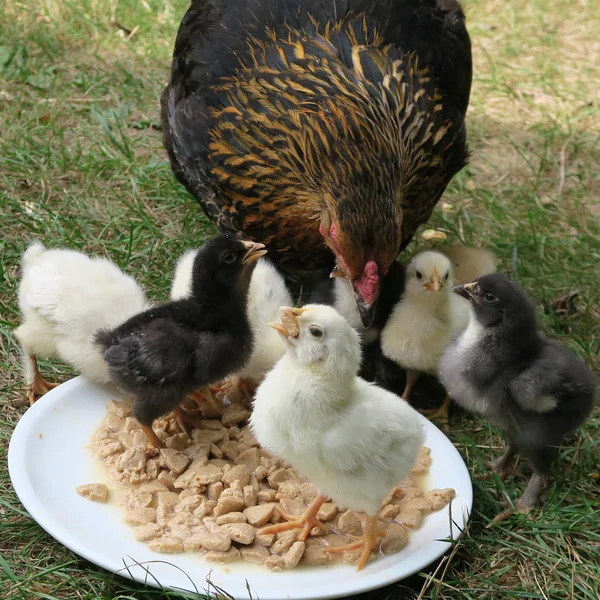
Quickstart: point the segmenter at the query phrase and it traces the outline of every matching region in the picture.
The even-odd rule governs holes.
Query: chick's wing
[[[326,434],[323,441],[324,458],[336,470],[348,474],[387,472],[391,474],[404,470],[409,471],[415,458],[416,451],[423,441],[423,434],[419,424],[412,416],[413,409],[409,408],[399,397],[359,379],[357,387],[361,396],[360,400],[341,413],[338,421]]]
[[[193,370],[194,344],[193,336],[184,329],[166,320],[159,320],[145,328],[124,336],[105,350],[104,358],[112,370],[122,379],[127,380],[135,385],[163,385],[180,381],[191,375]]]
[[[515,401],[522,409],[539,413],[548,413],[560,408],[567,408],[563,405],[571,399],[584,398],[593,395],[594,382],[589,369],[569,352],[554,341],[548,339],[539,357],[516,377],[510,382],[510,391]]]

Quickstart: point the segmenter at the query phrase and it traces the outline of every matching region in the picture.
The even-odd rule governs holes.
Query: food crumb
[[[105,484],[99,483],[92,483],[90,484],[86,484],[80,485],[75,488],[76,492],[81,496],[95,502],[104,503],[108,500],[109,494],[108,488]]]

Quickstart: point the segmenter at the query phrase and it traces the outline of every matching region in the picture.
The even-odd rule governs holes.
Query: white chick
[[[466,328],[469,320],[469,303],[452,292],[453,278],[450,260],[440,252],[426,251],[416,255],[407,265],[405,288],[399,301],[394,308],[381,334],[381,347],[383,355],[406,370],[406,385],[402,395],[404,399],[409,400],[412,389],[421,373],[436,374],[441,357],[449,343]],[[450,400],[446,398],[440,409],[430,413],[431,418],[447,418]]]
[[[238,372],[234,374],[234,379],[213,389],[219,391],[229,392],[236,388],[251,396],[257,384],[284,354],[285,345],[279,334],[270,327],[269,323],[277,318],[280,307],[292,304],[293,300],[282,276],[271,262],[261,257],[257,263],[252,275],[248,294],[247,315],[253,335],[253,349],[249,362]],[[182,255],[177,264],[170,295],[173,300],[180,299],[189,295],[193,262],[198,250],[191,250]]]
[[[22,314],[22,323],[14,332],[21,345],[23,353],[24,378],[30,403],[56,385],[45,381],[40,374],[37,363],[37,357],[61,359],[91,380],[100,383],[109,383],[110,377],[101,349],[94,343],[94,333],[99,328],[113,328],[137,313],[149,307],[143,291],[133,278],[125,274],[109,260],[66,249],[45,249],[41,243],[33,243],[24,253],[22,261],[22,277],[19,290],[19,304]]]
[[[358,377],[361,357],[359,334],[333,307],[322,305],[307,305],[302,308],[282,308],[281,322],[272,324],[286,342],[287,351],[257,389],[250,424],[255,437],[263,447],[275,456],[286,461],[319,488],[321,495],[300,518],[280,513],[288,522],[265,528],[264,533],[274,533],[297,528],[301,529],[299,540],[305,540],[314,526],[327,531],[327,527],[315,517],[327,497],[353,510],[367,512],[368,520],[363,536],[348,546],[327,548],[333,553],[362,547],[357,564],[359,571],[366,564],[378,537],[378,512],[385,497],[391,488],[408,475],[414,465],[418,451],[424,440],[419,414],[399,397]]]
[[[192,270],[194,261],[199,249],[194,249],[186,252],[178,259],[174,275],[170,293],[170,297],[173,301],[186,298],[191,295]]]

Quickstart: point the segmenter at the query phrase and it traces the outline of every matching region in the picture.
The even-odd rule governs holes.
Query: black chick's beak
[[[254,262],[266,254],[268,254],[264,244],[260,243],[253,242],[247,241],[240,242],[248,249],[242,260],[242,264],[249,264]]]
[[[474,293],[475,283],[469,283],[471,284],[466,284],[453,287],[453,291],[457,294],[470,301]]]
[[[374,319],[376,309],[377,301],[367,305],[361,296],[357,295],[356,300],[359,313],[363,326],[367,329],[372,326]]]

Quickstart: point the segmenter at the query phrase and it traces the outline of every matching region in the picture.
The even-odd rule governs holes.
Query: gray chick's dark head
[[[502,325],[515,328],[527,326],[535,328],[536,321],[534,308],[526,293],[515,283],[501,274],[489,274],[475,279],[472,283],[452,288],[458,294],[469,300],[474,314],[478,321],[486,328]]]
[[[211,280],[219,287],[232,288],[242,283],[248,284],[253,270],[257,260],[267,253],[264,244],[244,241],[229,233],[224,233],[207,241],[197,254],[194,260],[191,288],[192,295],[198,295],[206,291],[206,287]]]

